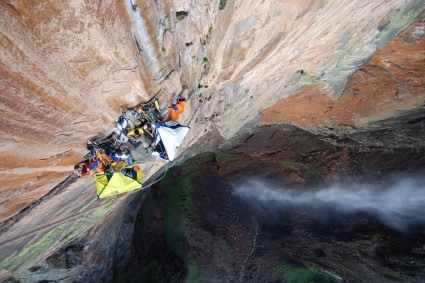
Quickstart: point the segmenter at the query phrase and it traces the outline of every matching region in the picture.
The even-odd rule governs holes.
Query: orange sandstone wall
[[[137,50],[130,32],[126,9],[120,1],[1,1],[0,6],[0,110],[0,171],[0,221],[14,214],[46,193],[72,172],[74,164],[85,155],[85,140],[97,133],[102,133],[110,127],[122,104],[131,104],[149,97],[136,60]]]
[[[336,98],[331,96],[324,81],[307,86],[295,94],[281,100],[277,103],[263,111],[261,122],[265,124],[276,123],[290,123],[301,126],[325,126],[333,128],[344,125],[357,126],[364,126],[374,122],[396,117],[408,111],[421,110],[425,104],[425,17],[423,13],[419,20],[393,38],[389,43],[379,50],[350,77],[340,97]]]

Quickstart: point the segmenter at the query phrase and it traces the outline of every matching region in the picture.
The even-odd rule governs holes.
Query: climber
[[[143,135],[144,137],[150,146],[153,147],[153,143],[155,142],[156,132],[156,127],[154,124],[148,123],[144,125],[143,130],[144,128]]]
[[[128,132],[127,137],[130,138],[130,142],[134,140],[135,141],[140,141],[141,136],[142,138],[143,132],[144,132],[142,127],[137,128],[133,129]],[[132,144],[134,145],[133,142]]]
[[[101,162],[105,165],[107,165],[113,162],[113,159],[108,155],[104,149],[99,149],[96,151],[97,159],[97,160]]]
[[[118,130],[121,130],[119,131],[126,129],[127,125],[128,127],[128,122],[124,117],[124,116],[120,115],[122,116],[118,117],[115,123]]]
[[[141,128],[137,128],[130,131],[129,130],[128,136],[130,139],[130,143],[136,148],[141,144],[143,144],[143,146],[147,152],[149,145],[146,140],[146,139],[143,134],[144,132],[145,131]]]
[[[134,162],[131,153],[129,149],[125,147],[121,147],[121,148],[116,150],[115,155],[117,157],[121,160],[124,160],[127,164],[132,165]]]
[[[168,113],[171,120],[177,120],[179,116],[184,110],[186,99],[180,97],[176,98],[176,94],[174,93],[173,92],[173,97],[171,101],[172,105],[168,108]]]
[[[90,175],[90,171],[92,168],[92,167],[89,160],[86,160],[83,165],[81,171],[81,176],[83,176]]]

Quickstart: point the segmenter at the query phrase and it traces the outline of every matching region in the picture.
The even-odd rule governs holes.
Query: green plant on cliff
[[[286,282],[289,283],[308,283],[312,282],[331,283],[335,283],[339,282],[336,279],[324,272],[319,269],[310,267],[295,267],[287,265],[280,265],[276,270],[275,274]]]
[[[0,262],[0,269],[5,269],[11,272],[17,271],[26,265],[30,262],[38,262],[48,250],[55,246],[63,246],[77,236],[97,222],[105,217],[117,204],[112,202],[112,203],[99,207],[86,216],[73,221],[64,222],[53,228],[39,239],[19,252],[5,259]],[[83,209],[79,210],[83,212]]]
[[[303,170],[308,171],[310,168],[306,165],[302,163],[291,160],[286,160],[281,163],[282,170],[283,169],[288,169]]]
[[[212,27],[210,27],[208,31],[208,32],[205,37],[207,40],[211,37],[212,31]]]
[[[216,161],[220,163],[220,162],[224,162],[228,160],[232,157],[232,155],[228,153],[223,152],[221,153],[217,153],[215,154],[216,158]]]
[[[188,12],[184,11],[180,11],[176,12],[176,19],[180,21],[181,20],[188,16]]]
[[[208,58],[207,57],[203,57],[203,63],[208,63]]]
[[[198,172],[193,172],[188,174],[176,182],[168,184],[164,194],[164,210],[165,232],[165,238],[168,248],[181,257],[188,267],[188,275],[186,281],[189,282],[195,282],[197,275],[197,268],[196,264],[190,261],[183,243],[186,242],[187,233],[189,225],[197,220],[195,209],[192,196],[196,179],[198,176]],[[168,175],[171,176],[172,172]]]

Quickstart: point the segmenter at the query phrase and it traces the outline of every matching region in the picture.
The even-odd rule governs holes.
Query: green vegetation
[[[189,262],[188,265],[188,272],[187,276],[185,280],[186,283],[199,282],[198,275],[198,266],[196,264]]]
[[[339,282],[336,279],[317,268],[305,267],[296,267],[284,265],[280,265],[276,270],[277,275],[283,279],[288,283],[310,283],[314,282],[329,283]]]
[[[63,246],[77,236],[97,222],[105,217],[116,205],[116,203],[112,202],[110,203],[99,207],[92,212],[75,220],[75,223],[71,220],[63,223],[55,227],[45,234],[39,239],[18,253],[11,256],[0,262],[0,268],[5,269],[11,272],[15,272],[28,263],[39,260],[48,250],[55,246]],[[85,206],[84,208],[79,211],[85,210]]]
[[[212,31],[212,27],[210,27],[208,31],[208,32],[205,37],[207,40],[211,37]]]
[[[166,53],[166,49],[163,45],[162,50],[162,52]]]
[[[188,274],[185,282],[196,282],[198,270],[197,266],[189,260],[183,243],[186,241],[188,226],[192,223],[197,221],[197,218],[193,202],[192,195],[194,189],[194,185],[198,176],[198,172],[192,172],[176,182],[172,183],[168,183],[167,187],[164,193],[164,205],[165,237],[166,243],[169,249],[171,250],[182,258],[188,267]],[[170,182],[172,174],[172,171],[169,175],[168,182]],[[185,166],[191,165],[185,163]]]
[[[217,153],[215,154],[216,158],[217,163],[218,162],[222,162],[226,161],[232,157],[232,155],[228,153]]]
[[[193,171],[198,169],[200,164],[206,163],[210,163],[215,161],[215,155],[210,153],[208,154],[204,154],[199,156],[198,155],[196,159],[190,159],[186,161],[183,165],[186,170],[193,170]]]
[[[307,171],[311,169],[306,165],[302,163],[291,160],[286,160],[281,163],[282,169],[288,169],[303,170]]]
[[[188,12],[184,11],[180,11],[176,12],[176,18],[177,20],[181,20],[188,16]]]
[[[206,45],[207,44],[206,40],[202,39],[200,39],[201,46],[202,45]]]
[[[227,2],[227,0],[220,0],[220,4],[219,2],[220,6],[221,10],[222,9],[226,6]]]
[[[208,58],[207,57],[203,57],[203,63],[208,63]]]
[[[44,253],[52,246],[56,243],[62,234],[65,233],[69,223],[63,223],[58,226],[47,233],[39,240],[35,243],[26,248],[17,255],[13,255],[8,258],[4,260],[0,263],[0,268],[13,272],[19,269],[23,265],[30,260],[35,260],[33,259],[40,257]]]
[[[196,215],[191,194],[194,188],[193,185],[194,181],[198,176],[198,172],[192,172],[176,182],[168,185],[165,191],[164,200],[165,218],[164,216],[165,224],[165,235],[167,246],[174,252],[186,261],[187,257],[185,252],[181,244],[181,240],[185,238],[187,226],[192,222],[196,222]]]

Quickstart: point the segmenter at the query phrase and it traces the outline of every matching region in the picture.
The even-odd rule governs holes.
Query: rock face
[[[271,107],[263,111],[262,123],[267,124],[276,122],[280,123],[284,121],[308,129],[319,132],[329,132],[329,128],[336,131],[341,140],[342,136],[356,140],[354,134],[360,130],[364,132],[369,129],[389,129],[396,123],[403,125],[393,133],[387,132],[385,138],[378,141],[364,141],[369,147],[371,144],[393,148],[407,147],[414,148],[424,148],[422,119],[424,115],[425,95],[425,80],[423,75],[425,71],[425,53],[423,49],[425,45],[424,28],[424,20],[422,16],[420,21],[416,22],[407,29],[396,36],[387,44],[379,50],[352,75],[348,79],[340,98],[336,99],[331,96],[325,83],[321,82],[307,86],[292,96],[283,99]],[[300,76],[306,76],[303,72]],[[411,132],[416,132],[412,136]]]
[[[208,139],[215,145],[234,136],[245,125],[285,123],[293,124],[334,143],[365,149],[400,148],[423,150],[424,144],[423,120],[424,90],[424,2],[419,0],[399,1],[321,1],[315,0],[293,3],[275,0],[269,1],[151,1],[131,0],[122,2],[101,0],[61,2],[43,1],[1,1],[0,6],[1,81],[0,154],[1,159],[0,220],[10,231],[2,236],[8,238],[25,233],[26,229],[37,227],[36,215],[28,209],[25,216],[20,212],[50,192],[73,172],[73,165],[85,155],[85,142],[87,138],[110,131],[121,106],[131,106],[160,94],[163,101],[162,107],[167,107],[167,93],[182,91],[190,100],[179,122],[192,126],[183,147],[194,149],[183,153],[182,158],[207,149]],[[95,195],[91,179],[81,179],[73,186],[74,192],[64,189],[68,199],[55,195],[38,208],[39,222],[47,223],[92,204],[89,199]],[[41,239],[43,232],[36,237],[10,247],[0,247],[6,257]],[[12,271],[30,267],[43,256],[35,255],[26,261],[16,261]],[[145,165],[144,169],[152,174],[163,164]],[[54,238],[55,246],[71,241],[65,237]],[[98,220],[93,218],[76,230],[83,230]],[[97,216],[104,217],[108,212],[102,209]],[[12,225],[16,219],[21,219],[21,225]]]
[[[363,212],[347,213],[329,205],[326,211],[320,210],[311,211],[306,207],[291,207],[289,202],[281,204],[277,198],[269,202],[264,202],[272,193],[265,193],[251,202],[247,201],[249,193],[238,195],[236,188],[250,182],[253,178],[269,180],[269,184],[279,184],[271,191],[275,193],[290,188],[294,191],[315,190],[338,181],[346,185],[365,182],[369,184],[378,182],[383,184],[395,174],[416,172],[425,165],[425,160],[414,151],[405,150],[396,154],[370,152],[360,153],[333,146],[308,133],[294,127],[262,126],[243,144],[236,145],[229,151],[198,156],[171,170],[166,178],[147,194],[135,224],[135,231],[132,242],[134,252],[126,269],[116,268],[116,276],[125,278],[124,282],[137,282],[137,278],[144,278],[150,281],[166,281],[183,282],[184,278],[194,282],[201,281],[244,282],[395,282],[408,280],[421,282],[425,275],[421,267],[424,263],[424,222],[415,232],[401,233],[383,225],[379,218]],[[266,183],[261,183],[261,191]]]
[[[87,263],[90,270],[93,265],[111,265],[111,277],[117,282],[138,282],[141,278],[150,282],[218,281],[223,282],[368,282],[372,281],[387,282],[411,281],[419,282],[423,279],[425,218],[421,214],[420,207],[412,205],[405,212],[420,208],[414,216],[422,219],[420,225],[401,231],[389,226],[376,214],[372,214],[367,210],[350,211],[349,207],[357,203],[353,200],[342,209],[332,203],[333,194],[327,197],[328,204],[324,210],[318,202],[297,207],[276,197],[271,201],[264,201],[280,192],[316,192],[320,188],[327,188],[336,182],[342,184],[339,190],[349,187],[354,191],[365,185],[375,185],[385,188],[394,182],[393,175],[415,173],[424,168],[425,160],[413,150],[401,150],[396,153],[358,152],[326,143],[309,133],[292,126],[274,125],[260,127],[243,143],[235,142],[231,150],[199,155],[168,171],[167,175],[149,191],[145,192],[131,238],[126,241],[130,246],[123,258],[112,254],[107,260]],[[260,181],[261,187],[252,186],[241,194],[237,190]],[[250,199],[250,191],[260,193],[260,197]],[[90,255],[90,251],[83,251],[80,256],[81,260]],[[269,185],[273,190],[261,193]],[[89,275],[90,271],[82,271],[81,276]],[[86,264],[80,261],[74,268]],[[304,198],[302,203],[308,203],[308,198]],[[403,198],[399,191],[397,199]],[[119,251],[123,246],[111,250]],[[372,207],[379,210],[379,204]],[[74,248],[75,244],[63,250]],[[62,249],[56,254],[63,255]],[[56,260],[56,268],[60,267]]]
[[[74,1],[70,3],[54,3],[50,1],[3,1],[0,6],[2,16],[0,32],[2,49],[1,54],[1,136],[2,177],[0,222],[5,220],[45,194],[72,172],[74,164],[85,155],[84,143],[88,137],[106,131],[117,114],[121,104],[133,103],[148,96],[141,85],[141,77],[135,58],[137,54],[132,37],[129,32],[129,23],[125,16],[125,8],[113,2],[84,3],[87,1]]]

